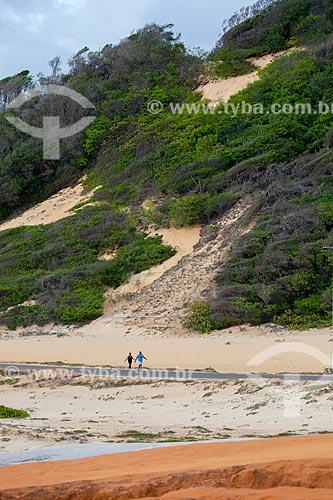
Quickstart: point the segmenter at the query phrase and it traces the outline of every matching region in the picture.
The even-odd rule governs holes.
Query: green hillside
[[[245,195],[252,195],[253,230],[233,244],[229,259],[217,275],[218,293],[208,299],[211,328],[244,323],[258,324],[272,321],[298,328],[331,324],[333,252],[324,248],[333,246],[333,152],[333,118],[331,112],[319,113],[318,103],[332,104],[333,100],[333,41],[330,35],[333,25],[333,10],[328,0],[265,0],[257,3],[252,10],[243,11],[227,24],[228,29],[207,58],[218,62],[219,75],[243,74],[251,69],[245,58],[300,45],[307,49],[280,58],[260,73],[260,79],[230,100],[235,105],[262,103],[263,113],[239,113],[234,117],[222,106],[213,114],[201,108],[197,114],[171,114],[169,103],[199,103],[200,95],[195,91],[199,76],[210,66],[201,55],[190,53],[172,31],[172,26],[148,25],[115,46],[107,46],[99,52],[82,51],[71,59],[70,74],[45,77],[43,82],[67,85],[81,93],[96,105],[97,118],[85,132],[63,142],[61,161],[42,160],[42,142],[19,133],[1,116],[0,121],[0,219],[4,220],[76,181],[85,173],[87,189],[98,187],[94,196],[97,206],[81,207],[74,216],[51,225],[0,231],[0,312],[0,323],[13,327],[45,322],[82,323],[97,317],[102,313],[103,293],[107,286],[118,287],[130,274],[145,270],[174,254],[174,249],[163,245],[160,238],[146,238],[144,232],[150,223],[181,226],[200,223],[211,225]],[[25,120],[38,125],[46,110],[68,117],[68,106],[43,99],[24,105]],[[23,89],[33,85],[27,71],[0,83],[0,101],[3,105]],[[270,113],[273,103],[278,105],[307,103],[316,113]],[[146,106],[151,100],[159,100],[165,106],[161,114],[151,114]],[[98,255],[105,251],[116,251],[115,258],[107,262],[98,261]],[[148,209],[143,209],[142,202],[149,197],[157,201]],[[69,112],[72,123],[80,111],[73,105]],[[19,306],[27,300],[37,301],[35,306]]]

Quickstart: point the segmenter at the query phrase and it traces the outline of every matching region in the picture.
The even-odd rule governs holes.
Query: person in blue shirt
[[[135,361],[135,362],[138,361],[139,365],[138,364],[138,369],[142,369],[143,361],[143,360],[147,360],[147,359],[140,350],[139,353],[136,358]]]

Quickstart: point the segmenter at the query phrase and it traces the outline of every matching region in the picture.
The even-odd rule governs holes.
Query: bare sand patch
[[[27,226],[44,225],[56,222],[73,214],[74,207],[82,203],[89,201],[92,196],[94,191],[86,192],[84,186],[84,179],[74,187],[65,188],[43,202],[26,211],[21,215],[7,221],[0,225],[0,231],[14,228],[22,226]]]
[[[251,83],[259,79],[259,71],[255,71],[248,74],[235,77],[231,77],[226,79],[219,78],[215,79],[209,79],[209,81],[199,86],[197,90],[201,92],[204,99],[208,99],[211,105],[216,106],[223,102],[227,102],[231,97],[247,87]],[[277,58],[297,50],[305,50],[298,47],[297,48],[293,48],[273,54],[266,55],[259,58],[251,58],[248,60],[260,69],[263,69]]]
[[[195,245],[199,242],[201,226],[190,226],[192,227],[169,228],[162,228],[156,229],[150,228],[149,233],[150,236],[162,236],[162,240],[165,245],[170,245],[178,252],[173,256],[161,264],[153,267],[148,270],[131,276],[128,281],[115,290],[113,289],[108,290],[107,295],[113,297],[111,299],[131,293],[136,293],[153,283],[169,270],[176,266],[180,262],[182,258],[188,255],[192,252]],[[110,309],[106,303],[104,311],[106,314]],[[103,260],[109,260],[105,254]],[[115,308],[111,304],[111,309]]]

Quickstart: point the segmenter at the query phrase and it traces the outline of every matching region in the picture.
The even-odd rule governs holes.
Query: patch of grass
[[[116,380],[114,379],[110,379],[108,380],[100,380],[96,382],[91,382],[90,386],[94,389],[114,388],[118,388],[136,385],[151,385],[155,383],[156,382],[152,380],[138,379],[120,379]]]
[[[19,379],[17,378],[10,378],[8,379],[4,378],[6,379],[1,379],[0,381],[0,385],[14,385],[18,383]]]
[[[172,439],[167,436],[173,436],[175,431],[169,431],[154,433],[135,431],[137,430],[129,430],[115,436],[116,439],[120,439],[125,440],[130,443],[141,442],[167,442]]]
[[[202,433],[210,433],[213,432],[208,429],[204,427],[200,426],[196,426],[192,427],[192,429]]]
[[[206,398],[211,397],[214,393],[215,392],[208,392],[206,393],[201,397]]]
[[[289,437],[301,435],[297,433],[292,431],[287,431],[274,435],[268,435],[262,436],[262,438],[267,439],[269,439],[281,437]]]
[[[23,410],[11,408],[4,406],[0,405],[0,419],[13,418],[26,418],[30,417],[29,413]]]
[[[232,437],[231,435],[227,434],[218,434],[214,436],[214,439],[231,439]]]

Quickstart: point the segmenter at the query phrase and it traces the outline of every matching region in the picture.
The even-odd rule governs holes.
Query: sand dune
[[[201,92],[204,99],[208,99],[213,106],[214,106],[227,101],[234,95],[243,90],[251,83],[259,79],[259,74],[257,70],[253,72],[245,75],[223,79],[222,78],[212,79],[199,86],[197,90]],[[297,50],[302,50],[302,48],[292,48],[286,51],[282,51],[275,54],[269,54],[259,58],[251,58],[249,59],[258,69],[263,69],[277,58],[281,56]]]
[[[11,219],[0,225],[0,231],[14,228],[22,226],[30,226],[50,224],[69,216],[73,214],[72,210],[77,205],[81,203],[86,202],[92,197],[93,191],[87,192],[84,191],[84,178],[76,186],[63,189],[45,201],[24,212],[22,215]]]
[[[162,236],[163,244],[170,245],[178,252],[173,256],[161,264],[153,267],[136,275],[132,275],[127,282],[117,288],[117,290],[109,290],[107,294],[113,298],[132,293],[138,293],[145,287],[151,285],[169,270],[176,266],[180,262],[182,258],[192,253],[194,246],[200,241],[200,232],[201,226],[195,226],[176,228],[160,228],[156,230],[152,229],[149,232],[150,236]],[[106,303],[105,309],[106,314],[110,309]]]
[[[118,500],[129,499],[201,500],[226,499],[285,500],[286,498],[294,500],[333,500],[333,435],[320,436],[302,438],[283,438],[260,441],[183,446],[165,449],[145,451],[62,462],[28,464],[7,467],[0,469],[0,499],[64,500],[71,499]]]

